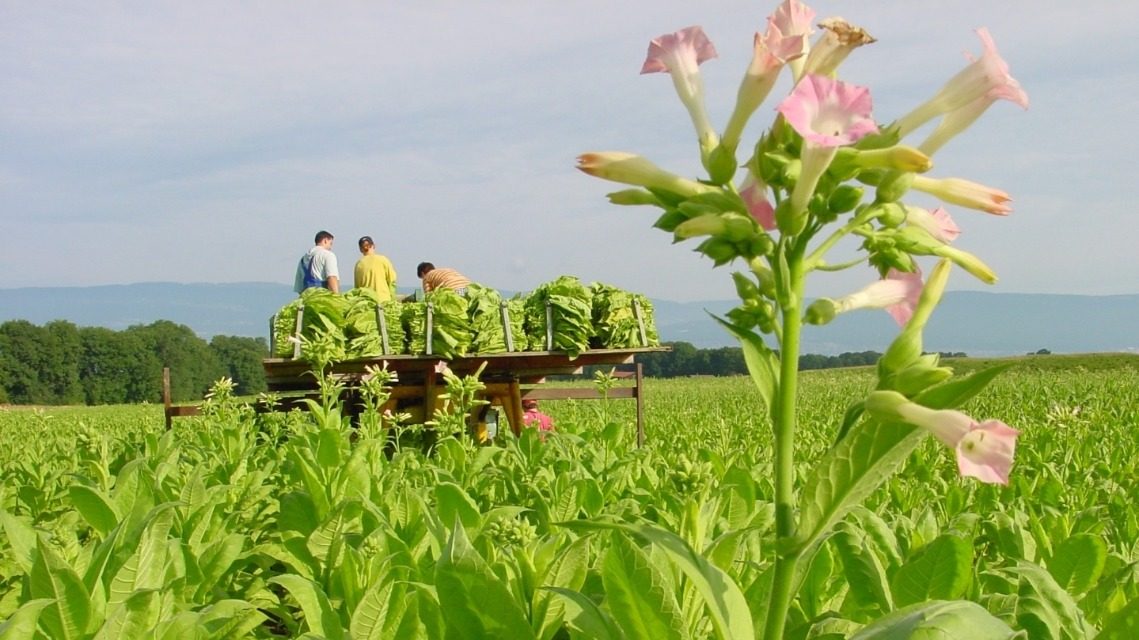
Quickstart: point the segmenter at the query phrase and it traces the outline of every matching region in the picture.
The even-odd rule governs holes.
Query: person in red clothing
[[[542,432],[554,431],[553,419],[539,410],[537,401],[532,399],[524,399],[522,402],[523,412],[523,421],[526,426],[534,426]]]

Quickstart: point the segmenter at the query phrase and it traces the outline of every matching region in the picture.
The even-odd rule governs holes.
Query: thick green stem
[[[782,311],[781,370],[774,425],[775,445],[775,527],[778,541],[791,540],[795,534],[794,493],[794,441],[796,421],[797,376],[802,323],[801,310],[804,287],[803,251],[801,247],[787,247],[787,277],[785,281],[791,290],[784,294]],[[793,577],[800,554],[780,550],[776,558],[774,581],[766,621],[764,640],[781,640],[793,592]]]

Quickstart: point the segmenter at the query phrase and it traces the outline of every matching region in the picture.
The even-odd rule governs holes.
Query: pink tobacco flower
[[[750,214],[764,230],[771,231],[776,228],[774,208],[768,199],[766,191],[766,186],[762,183],[749,171],[738,193],[744,201]]]
[[[920,297],[923,285],[920,271],[909,273],[891,269],[885,278],[871,284],[859,291],[834,301],[835,312],[839,313],[862,308],[884,308],[900,326],[904,326],[912,316]]]
[[[900,134],[904,136],[933,118],[972,105],[971,109],[980,113],[998,99],[1008,100],[1027,110],[1029,102],[1027,94],[1010,74],[1008,65],[1000,55],[988,30],[982,27],[976,31],[982,42],[983,52],[979,59],[967,54],[970,64],[947,82],[931,99],[897,121]],[[979,99],[983,102],[974,105]]]
[[[773,42],[767,42],[773,52],[791,65],[795,79],[800,78],[803,74],[803,65],[810,47],[809,38],[814,32],[811,25],[816,15],[815,11],[809,7],[794,0],[785,0],[768,19],[768,36],[778,31],[783,41],[776,47]]]
[[[1015,452],[1016,441],[1019,431],[998,420],[988,420],[979,423],[965,414],[954,410],[933,410],[909,401],[899,393],[892,391],[874,391],[867,399],[867,408],[871,413],[887,419],[899,420],[925,429],[931,433],[941,442],[955,451],[960,474],[978,479],[985,483],[1007,484]]]
[[[807,50],[806,35],[793,33],[785,36],[774,16],[768,18],[768,26],[765,34],[755,33],[753,48],[753,58],[739,87],[736,103],[723,135],[722,144],[733,151],[737,147],[744,127],[751,116],[767,96],[777,79],[782,69],[787,62],[803,56]],[[786,28],[796,28],[793,24]]]
[[[671,34],[663,35],[651,41],[641,73],[666,72],[671,75],[678,95],[688,111],[698,134],[702,149],[709,151],[716,145],[717,137],[710,123],[705,109],[703,84],[699,69],[700,63],[718,56],[714,46],[699,26],[692,26]]]
[[[790,210],[795,218],[801,216],[822,174],[833,159],[839,146],[850,145],[878,129],[871,115],[872,104],[869,89],[814,74],[804,77],[777,109],[790,124],[805,139],[801,155],[801,172],[790,199]]]
[[[960,230],[948,212],[944,208],[939,207],[931,211],[918,207],[905,205],[906,223],[922,228],[936,239],[944,243],[952,243],[960,234]]]
[[[996,215],[1008,215],[1013,209],[1006,203],[1011,202],[1010,196],[1004,191],[959,178],[945,178],[939,179],[916,175],[912,184],[912,188],[931,194],[945,202],[983,211]]]
[[[871,115],[872,103],[868,88],[833,80],[825,76],[812,74],[804,77],[777,109],[800,135],[807,141],[823,147],[834,147],[852,144],[868,134],[877,132],[878,128]]]

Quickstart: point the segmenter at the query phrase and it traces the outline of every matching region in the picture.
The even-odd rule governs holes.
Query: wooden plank
[[[630,398],[637,397],[636,390],[632,387],[616,387],[609,390],[608,394],[604,395],[595,389],[579,387],[574,388],[568,387],[561,388],[528,388],[521,392],[521,399],[548,400],[577,399]]]

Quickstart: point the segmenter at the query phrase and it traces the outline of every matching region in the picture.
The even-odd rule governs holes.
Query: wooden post
[[[294,344],[293,359],[299,359],[301,356],[301,344],[303,323],[304,311],[304,305],[302,304],[298,308],[296,321],[294,331],[294,336],[297,340]]]
[[[645,439],[643,421],[643,395],[642,397],[643,372],[641,363],[635,363],[635,388],[636,410],[637,440],[637,448],[643,447]]]
[[[170,371],[168,367],[163,368],[162,388],[164,408],[165,424],[165,428],[169,431],[172,427],[172,405],[170,381]]]

